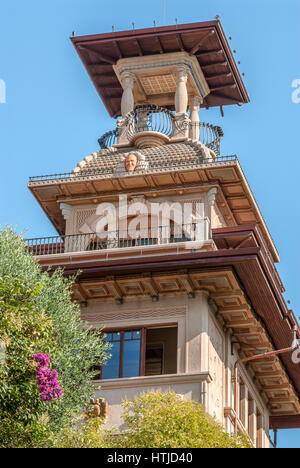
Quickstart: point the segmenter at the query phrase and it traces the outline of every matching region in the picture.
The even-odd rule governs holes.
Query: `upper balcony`
[[[70,261],[74,265],[95,260],[100,264],[107,265],[108,260],[120,261],[137,259],[141,260],[143,258],[175,254],[178,260],[181,254],[208,252],[225,251],[232,253],[238,252],[253,253],[260,251],[261,259],[280,291],[284,293],[284,288],[270,252],[258,225],[235,226],[216,229],[211,229],[209,218],[203,218],[202,222],[174,226],[173,222],[168,226],[162,226],[131,230],[131,229],[99,233],[92,233],[35,238],[26,240],[26,245],[33,255],[39,256],[40,265],[59,265],[63,266]]]
[[[180,244],[183,248],[185,243],[195,243],[199,244],[201,239],[201,244],[212,244],[211,240],[210,223],[208,218],[203,218],[202,222],[181,225],[176,227],[173,222],[168,226],[162,226],[143,228],[112,231],[104,231],[97,233],[92,233],[36,238],[26,240],[26,245],[33,254],[39,256],[89,252],[104,251],[106,256],[120,249],[126,249],[127,251],[122,255],[128,255],[129,248],[134,253],[134,246],[137,255],[140,255],[140,251],[151,246],[156,250],[166,249],[174,244]]]
[[[187,115],[183,118],[178,120],[173,112],[165,108],[154,105],[139,105],[132,111],[128,113],[123,121],[118,121],[116,129],[105,133],[98,141],[101,149],[106,149],[115,146],[122,146],[127,144],[141,149],[158,146],[177,141],[180,139],[188,138],[203,143],[211,152],[212,160],[220,156],[220,149],[221,139],[224,135],[221,127],[207,123],[189,119]]]

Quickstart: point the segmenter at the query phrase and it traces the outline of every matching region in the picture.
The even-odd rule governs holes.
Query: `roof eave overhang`
[[[88,264],[83,261],[76,262],[74,258],[68,259],[67,255],[51,264],[51,258],[39,257],[43,268],[56,268],[63,265],[65,274],[72,275],[81,270],[81,279],[98,278],[114,275],[126,275],[150,272],[176,271],[180,269],[219,269],[232,267],[237,277],[249,299],[256,313],[263,322],[266,330],[272,341],[274,349],[283,349],[291,346],[292,330],[295,320],[291,324],[291,315],[280,292],[267,267],[260,247],[231,250],[221,250],[210,252],[198,252],[185,254],[150,257],[141,257],[133,259],[111,260],[109,265],[89,260]],[[290,356],[282,355],[281,360],[298,395],[300,398],[300,377],[298,368],[292,361]]]
[[[216,103],[211,105],[204,102],[203,106],[208,108],[216,105],[221,106],[236,104],[241,105],[249,102],[250,100],[230,47],[222,27],[220,21],[211,21],[207,22],[195,23],[169,26],[117,32],[85,36],[71,37],[72,42],[92,81],[110,116],[115,118],[120,116],[120,108],[115,107],[112,103],[110,97],[106,95],[105,87],[101,87],[97,81],[90,60],[88,59],[89,55],[86,48],[90,46],[96,47],[102,44],[112,44],[111,50],[114,50],[114,46],[116,42],[129,41],[138,41],[144,38],[162,38],[167,35],[177,37],[181,34],[192,33],[199,31],[207,32],[214,31],[218,42],[218,46],[223,53],[227,66],[228,72],[232,77],[239,92],[239,98],[234,99],[224,95],[223,98],[219,95]],[[111,56],[111,63],[104,62],[106,67],[113,70],[113,66],[121,56]],[[179,45],[178,51],[183,50]],[[120,90],[122,89],[120,84]]]

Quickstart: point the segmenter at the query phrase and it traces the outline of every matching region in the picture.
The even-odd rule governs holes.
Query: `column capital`
[[[68,204],[64,203],[60,203],[60,208],[62,212],[63,216],[65,220],[69,220],[71,218],[72,210],[72,206]]]
[[[203,102],[203,98],[195,95],[190,97],[190,108],[192,108],[197,111],[199,111],[200,107]]]
[[[181,65],[177,67],[176,70],[177,83],[182,82],[186,82],[189,74],[189,68],[185,65]]]
[[[120,74],[121,82],[123,89],[133,88],[134,84],[134,82],[136,79],[135,74],[131,72],[127,71],[124,71]]]

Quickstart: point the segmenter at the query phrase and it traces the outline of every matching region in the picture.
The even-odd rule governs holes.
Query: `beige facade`
[[[131,399],[141,393],[152,389],[171,390],[203,404],[207,411],[221,423],[230,434],[234,432],[233,387],[233,366],[239,357],[236,350],[231,355],[231,340],[230,333],[224,331],[208,302],[208,293],[202,292],[191,298],[176,295],[164,297],[156,304],[146,299],[132,299],[125,302],[120,310],[114,303],[92,302],[83,312],[83,318],[93,326],[114,329],[148,327],[177,327],[177,343],[176,354],[173,358],[177,363],[177,370],[174,374],[167,373],[162,375],[103,380],[96,383],[102,386],[96,393],[96,397],[103,397],[107,400],[109,407],[107,427],[119,427],[122,422],[122,400]],[[269,443],[268,437],[269,425],[269,411],[252,381],[252,377],[245,368],[241,368],[240,390],[245,395],[239,405],[239,429],[250,434],[253,439],[253,443],[259,447],[267,447]],[[255,403],[255,411],[251,409]]]

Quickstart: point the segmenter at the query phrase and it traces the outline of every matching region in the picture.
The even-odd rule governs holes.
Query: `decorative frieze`
[[[89,322],[91,325],[100,324],[108,324],[112,322],[127,320],[136,320],[138,319],[142,321],[147,319],[164,318],[164,319],[169,318],[182,317],[186,315],[186,307],[172,307],[168,308],[163,308],[139,310],[123,310],[119,309],[112,312],[82,312],[82,319]]]

